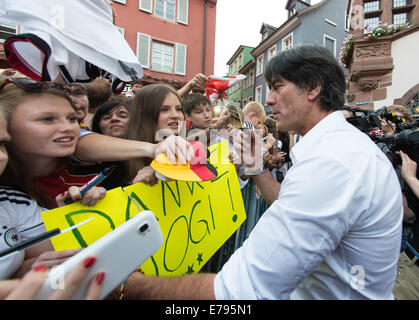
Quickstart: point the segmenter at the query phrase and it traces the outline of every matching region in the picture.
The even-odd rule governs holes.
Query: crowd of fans
[[[86,84],[65,84],[36,82],[13,70],[2,70],[0,92],[2,129],[4,136],[2,147],[5,159],[1,177],[1,218],[7,232],[12,232],[17,243],[45,231],[39,213],[63,205],[68,197],[85,205],[93,205],[105,196],[107,190],[133,183],[144,182],[152,185],[157,182],[155,172],[149,165],[155,154],[156,146],[161,151],[168,151],[176,145],[179,126],[187,116],[194,128],[207,130],[209,143],[209,128],[235,130],[230,123],[230,115],[227,110],[217,119],[212,118],[212,107],[206,97],[200,93],[187,94],[194,88],[203,89],[207,77],[200,73],[179,91],[168,85],[157,84],[144,86],[138,81],[133,82],[127,91],[118,95],[112,94],[109,81],[103,77]],[[0,261],[1,279],[21,277],[31,270],[43,271],[63,261],[79,251],[75,250],[55,252],[49,240]],[[117,166],[111,176],[82,196],[79,189],[102,169],[111,165]],[[115,144],[127,144],[120,154],[111,147]],[[207,108],[203,123],[199,123],[200,108]],[[162,144],[158,132],[162,132],[171,137]],[[187,108],[187,100],[193,98],[192,107]],[[2,241],[2,249],[12,244]],[[255,121],[255,125],[261,125],[263,121]],[[107,145],[102,150],[98,145]],[[134,141],[139,143],[132,149]],[[86,145],[79,145],[84,140]],[[89,148],[95,145],[97,149]]]
[[[206,146],[227,139],[231,150],[230,160],[235,164],[241,189],[247,217],[242,225],[208,262],[201,271],[218,272],[234,252],[240,248],[275,197],[267,196],[260,190],[254,173],[248,174],[247,165],[235,160],[234,137],[245,132],[259,139],[262,145],[260,155],[262,163],[261,172],[269,172],[277,183],[270,190],[277,196],[283,180],[292,166],[290,152],[300,137],[293,131],[278,131],[275,118],[266,115],[263,106],[257,102],[250,102],[242,107],[243,125],[241,129],[231,121],[231,114],[226,108],[214,118],[213,106],[203,93],[206,76],[198,73],[184,88],[177,89],[165,84],[144,85],[141,81],[134,81],[126,92],[116,95],[112,93],[109,81],[104,78],[97,78],[91,83],[66,85],[36,82],[7,69],[0,78],[0,131],[2,140],[0,220],[7,232],[14,232],[14,239],[24,240],[44,231],[40,217],[40,212],[62,206],[68,197],[91,207],[106,196],[106,190],[141,182],[153,185],[159,181],[150,165],[156,153],[161,152],[178,156],[179,160],[192,158],[192,150],[189,144],[179,136],[182,124],[187,120],[187,140],[192,141],[200,140]],[[76,254],[78,250],[54,252],[50,241],[46,241],[23,252],[0,260],[0,279],[38,276],[46,273],[49,268]],[[416,191],[416,163],[401,151],[403,166],[397,167],[402,188],[408,183]],[[112,164],[117,168],[99,187],[94,187],[82,197],[79,189],[96,174]],[[404,234],[400,252],[404,252],[415,218],[415,209],[410,207],[404,194]],[[408,108],[401,106],[392,106],[387,109],[410,122],[412,117]],[[382,135],[396,134],[396,125],[390,121],[382,119]],[[106,275],[99,273],[96,278],[96,284],[87,296],[94,297]],[[395,298],[408,299],[413,297],[401,294]],[[9,244],[2,241],[0,249],[6,248]],[[347,110],[343,111],[346,117],[354,116]],[[176,145],[185,147],[174,150]]]
[[[233,110],[226,100],[220,113],[214,112],[214,106],[204,93],[209,78],[200,72],[180,89],[164,84],[148,84],[142,81],[142,68],[124,40],[114,28],[116,13],[111,2],[98,2],[97,7],[71,4],[66,10],[81,9],[80,14],[101,19],[101,40],[93,27],[91,39],[77,50],[72,39],[64,37],[54,45],[53,56],[44,40],[32,34],[5,43],[6,56],[28,77],[13,69],[0,70],[0,252],[46,232],[40,213],[65,205],[70,200],[92,207],[112,189],[138,183],[155,185],[160,177],[150,165],[158,154],[165,153],[171,163],[186,163],[196,156],[192,144],[199,140],[205,147],[226,140],[229,146],[229,160],[234,164],[246,213],[246,220],[209,260],[199,273],[180,277],[156,277],[143,275],[140,269],[132,273],[108,298],[189,299],[419,299],[419,223],[417,219],[419,187],[417,169],[419,138],[395,138],[400,132],[400,122],[413,122],[409,108],[400,105],[388,106],[374,128],[364,134],[350,125],[357,123],[357,111],[343,106],[346,86],[343,70],[329,50],[321,46],[306,44],[281,51],[265,64],[264,77],[269,89],[265,103],[272,108],[273,115],[266,114],[264,106],[254,101]],[[50,269],[78,254],[82,249],[55,251],[49,239],[28,248],[0,258],[0,299],[33,299],[44,282]],[[67,277],[65,287],[51,294],[50,299],[70,299],[99,257],[89,256],[75,267]],[[49,18],[47,10],[36,10],[38,15],[32,22],[28,17],[31,10],[23,10],[10,1],[7,6],[13,9],[15,22],[36,29],[36,21]],[[92,277],[85,299],[98,299],[107,275],[104,269]],[[86,192],[81,188],[100,172],[109,167],[114,168],[109,177]],[[42,71],[36,68],[35,58],[16,42],[31,44],[43,55]],[[41,23],[53,35],[65,35],[67,29]],[[395,151],[393,141],[403,139],[414,147]],[[65,23],[78,30],[86,25],[67,22],[79,17],[68,15]],[[133,80],[122,93],[117,93],[124,78]],[[106,54],[96,47],[99,43],[111,50]],[[55,79],[51,82],[39,82],[38,79]]]

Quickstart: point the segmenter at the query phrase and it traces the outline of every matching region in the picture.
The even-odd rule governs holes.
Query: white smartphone
[[[159,249],[163,243],[163,236],[157,220],[154,214],[150,211],[142,211],[112,231],[96,241],[83,250],[60,265],[50,271],[48,276],[43,286],[36,296],[37,300],[47,299],[56,290],[65,287],[65,278],[73,269],[78,264],[88,256],[96,256],[97,260],[72,299],[77,300],[84,299],[86,291],[93,277],[100,272],[105,272],[106,274],[101,293],[99,299],[103,299],[127,277],[139,267]]]

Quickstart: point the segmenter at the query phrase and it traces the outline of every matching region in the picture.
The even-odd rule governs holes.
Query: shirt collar
[[[340,125],[346,121],[341,111],[335,111],[328,115],[320,121],[299,140],[297,144],[291,149],[290,153],[290,157],[294,165],[307,154],[311,154],[314,150],[317,142],[322,136],[324,134],[335,127]]]

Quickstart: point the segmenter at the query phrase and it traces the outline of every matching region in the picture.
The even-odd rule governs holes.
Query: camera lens
[[[148,230],[149,226],[147,223],[145,224],[141,226],[140,225],[139,231],[142,232],[146,232],[144,231]]]

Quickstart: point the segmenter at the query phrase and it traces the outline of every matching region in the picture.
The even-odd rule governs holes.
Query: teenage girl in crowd
[[[171,135],[179,135],[179,123],[185,120],[179,96],[176,90],[172,86],[161,84],[152,84],[144,87],[137,91],[135,101],[135,105],[130,114],[127,130],[127,139],[148,142],[154,144]],[[141,181],[152,185],[158,182],[155,176],[155,171],[149,166],[152,159],[143,157],[135,159],[129,161],[129,181],[136,183]]]
[[[131,107],[131,103],[126,103],[119,101],[114,101],[103,104],[99,107],[92,119],[92,123],[91,124],[93,132],[112,137],[119,138],[125,138],[129,117]],[[122,186],[127,185],[128,171],[128,161],[113,161],[109,162],[102,162],[104,167],[114,166],[114,171],[104,182],[105,188],[109,185],[115,187],[118,182]]]
[[[36,233],[37,228],[33,228],[28,230],[21,235],[18,234],[18,229],[32,224],[36,224],[40,221],[39,212],[43,210],[34,201],[29,199],[24,193],[8,188],[0,188],[2,195],[0,203],[0,220],[3,227],[0,244],[1,250],[5,249],[3,240],[14,241],[32,236]],[[15,274],[15,276],[23,276],[23,279],[15,280],[6,280],[0,281],[0,299],[33,299],[43,284],[48,274],[48,265],[41,261],[38,261],[38,266],[34,266],[32,270],[27,273]],[[57,291],[51,295],[50,299],[68,299],[72,296],[74,289],[78,287],[87,275],[91,267],[96,262],[96,257],[88,257],[74,268],[67,279],[72,281],[73,285]],[[0,261],[0,271],[1,275],[0,279],[9,278],[4,276],[13,274],[25,256],[38,255],[45,248],[45,244],[50,245],[49,240],[32,247],[22,252],[15,253],[9,256],[3,257]],[[6,144],[10,142],[10,137],[7,131],[6,110],[5,112],[0,105],[0,176],[8,163],[8,155],[6,149]],[[100,272],[92,280],[86,293],[85,299],[98,299],[105,279],[105,272]],[[17,200],[20,198],[23,202]]]
[[[55,200],[58,195],[59,202],[71,196],[73,200],[78,201],[82,198],[78,188],[68,188],[72,186],[81,187],[91,179],[97,172],[86,174],[81,173],[73,174],[71,171],[73,163],[69,157],[74,153],[79,135],[80,129],[76,116],[76,112],[72,105],[67,87],[53,84],[46,84],[23,78],[12,80],[6,80],[1,83],[0,100],[3,106],[8,109],[10,115],[8,129],[11,139],[8,145],[9,162],[0,181],[4,185],[16,188],[26,193],[40,205],[46,208],[51,209],[59,205]],[[91,205],[104,197],[107,190],[101,187],[91,188],[83,197],[82,204]]]
[[[92,119],[92,131],[98,133],[114,137],[120,138],[124,138],[126,134],[126,128],[128,123],[129,117],[130,109],[129,105],[122,102],[117,102],[115,101],[106,103],[100,106],[95,114]]]

